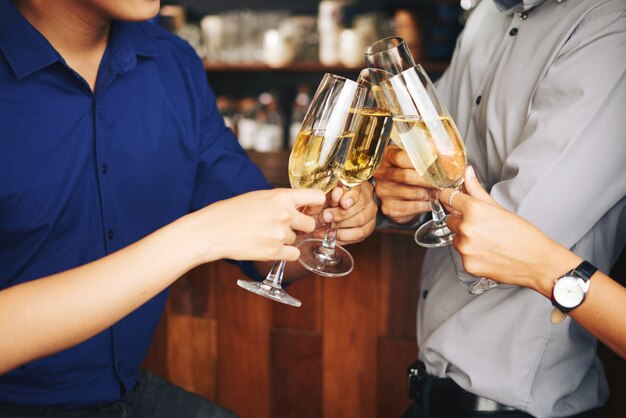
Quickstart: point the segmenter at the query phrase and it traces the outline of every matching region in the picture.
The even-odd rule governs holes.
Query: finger
[[[296,232],[292,229],[290,229],[287,233],[287,235],[284,241],[284,244],[292,245],[293,244],[296,242],[297,236]]]
[[[399,218],[414,217],[430,210],[430,205],[428,202],[418,201],[391,200],[382,201],[381,210],[384,215],[393,218]]]
[[[372,220],[376,220],[376,215],[378,211],[377,205],[372,201],[370,201],[369,204],[365,205],[362,209],[348,213],[344,213],[345,216],[337,224],[337,228],[349,228],[362,226]]]
[[[363,241],[366,238],[372,233],[375,228],[376,223],[375,220],[371,220],[371,221],[360,227],[354,228],[341,229],[337,231],[337,241],[341,244],[351,244]]]
[[[339,206],[339,203],[344,193],[344,190],[340,187],[336,187],[331,190],[331,191],[327,196],[326,202],[328,207],[335,207]]]
[[[466,190],[469,195],[478,199],[484,202],[492,204],[496,204],[492,197],[486,192],[480,183],[478,179],[472,166],[469,166],[466,171],[464,184]]]
[[[295,211],[292,218],[289,226],[294,230],[303,232],[308,233],[312,232],[317,226],[317,222],[316,217],[307,215],[297,211]]]
[[[447,206],[453,209],[458,212],[463,213],[465,209],[468,200],[474,199],[474,198],[460,191],[447,188],[449,189],[444,189],[439,192],[439,197],[440,201],[445,202]]]
[[[457,215],[449,214],[446,219],[446,223],[451,231],[458,235],[460,235],[459,225],[462,220],[461,216]]]
[[[298,248],[293,246],[288,245],[284,245],[280,250],[278,256],[274,258],[270,258],[270,260],[273,259],[278,259],[288,261],[296,261],[300,256],[300,252]]]
[[[380,199],[393,199],[408,200],[427,201],[429,200],[428,189],[420,186],[412,186],[389,182],[381,182],[377,184],[376,193]]]
[[[377,186],[384,181],[389,181],[402,184],[432,188],[434,186],[422,178],[414,168],[399,168],[391,166],[392,167],[382,167],[375,172],[374,176],[377,181]]]
[[[296,207],[309,206],[320,206],[324,204],[326,198],[324,193],[320,190],[314,189],[282,189],[291,197]]]
[[[363,185],[360,185],[354,188],[353,188],[345,193],[341,198],[339,202],[339,206],[344,209],[350,209],[354,204],[360,200],[361,196],[362,189]]]
[[[408,168],[413,169],[413,166],[405,150],[397,146],[389,146],[387,149],[387,153],[386,160],[397,167],[404,168]]]

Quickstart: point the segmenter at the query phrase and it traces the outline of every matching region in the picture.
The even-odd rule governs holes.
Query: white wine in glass
[[[364,69],[361,73],[357,82],[366,88],[365,100],[362,107],[350,109],[348,124],[353,131],[351,143],[346,157],[342,159],[343,163],[339,167],[339,180],[348,190],[353,187],[370,178],[381,162],[384,149],[389,140],[392,123],[391,115],[382,88],[372,81],[382,80],[390,74],[377,70]],[[300,262],[307,269],[319,275],[330,277],[340,277],[348,274],[354,269],[354,260],[349,251],[336,243],[336,223],[332,221],[324,239],[309,239],[302,242],[298,247],[301,251]]]
[[[461,137],[452,118],[440,99],[432,83],[424,70],[419,64],[384,81],[382,85],[390,103],[397,132],[414,167],[421,176],[438,188],[460,188],[467,165],[466,151]],[[416,234],[416,240],[420,245],[428,247],[439,247],[451,244],[454,235],[445,224],[445,217],[438,217],[433,210],[433,219],[420,227]],[[498,285],[495,281],[485,278],[481,278],[468,285],[468,291],[473,294],[479,294]]]
[[[465,147],[453,120],[448,116],[439,117],[432,120],[427,120],[416,117],[399,116],[394,118],[397,131],[404,145],[404,148],[417,172],[426,180],[439,188],[455,188],[461,185],[467,164]]]
[[[331,74],[325,74],[313,98],[291,152],[288,168],[291,188],[313,188],[328,192],[338,183],[342,168],[354,134],[351,128],[353,121],[349,116],[352,109],[360,109],[364,101],[366,90],[354,81]],[[276,261],[272,269],[264,281],[260,282],[238,279],[237,284],[247,290],[282,303],[297,307],[301,306],[301,301],[287,294],[282,288],[282,284],[285,261]]]

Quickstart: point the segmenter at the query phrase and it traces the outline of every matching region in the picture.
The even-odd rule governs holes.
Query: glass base
[[[282,303],[293,306],[298,307],[302,305],[301,301],[287,294],[282,288],[275,285],[273,281],[266,279],[262,282],[243,280],[239,279],[237,283],[240,287],[257,294]]]
[[[482,278],[470,284],[467,289],[470,294],[477,295],[484,293],[486,291],[499,286],[499,283],[490,279]]]
[[[430,248],[443,247],[451,244],[455,235],[445,224],[437,226],[432,220],[425,223],[417,229],[414,238],[417,244],[423,247]]]
[[[301,252],[300,258],[298,260],[306,269],[319,275],[327,277],[340,277],[348,275],[354,269],[354,260],[350,253],[345,249],[339,245],[335,245],[334,250],[325,249],[322,245],[323,240],[319,239],[308,239],[301,242],[298,247]]]

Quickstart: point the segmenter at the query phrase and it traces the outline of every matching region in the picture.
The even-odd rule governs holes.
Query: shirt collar
[[[14,6],[10,0],[0,0],[0,50],[2,51],[18,79],[25,77],[58,61],[64,62],[61,56],[52,46],[21,14]],[[110,39],[107,50],[116,62],[120,71],[127,71],[135,67],[137,55],[148,57],[156,57],[157,55],[152,39],[145,33],[141,23],[113,21],[111,27]]]
[[[57,61],[61,60],[61,56],[58,53],[40,33],[28,22],[14,6],[10,0],[0,0],[0,48],[10,65],[17,78],[20,79]]]
[[[511,14],[521,12],[525,12],[536,7],[537,6],[546,1],[547,0],[493,0],[499,10],[506,14]]]

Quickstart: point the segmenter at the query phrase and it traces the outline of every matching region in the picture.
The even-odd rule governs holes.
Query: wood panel
[[[322,416],[322,338],[320,333],[274,329],[272,333],[271,354],[271,385],[272,389],[271,418],[318,418]]]
[[[418,353],[417,345],[415,339],[380,338],[378,342],[378,379],[377,383],[378,403],[378,417],[400,417],[404,411],[412,402],[409,398],[407,388],[407,367],[417,359]]]
[[[221,262],[216,272],[218,306],[217,310],[218,328],[218,346],[219,360],[217,370],[217,403],[233,410],[243,418],[269,418],[270,394],[269,384],[271,304],[276,303],[236,286],[236,279],[244,277],[236,266]]]
[[[169,299],[169,306],[170,312],[174,315],[187,315],[196,317],[215,318],[216,314],[215,288],[216,284],[215,280],[210,280],[215,276],[215,272],[217,268],[217,263],[210,263],[199,266],[187,273],[175,283],[177,284],[171,288]]]
[[[376,374],[377,338],[378,278],[379,265],[378,258],[371,255],[378,253],[378,236],[373,236],[365,243],[348,247],[356,262],[353,273],[343,278],[328,278],[323,280],[323,321],[324,343],[323,357],[324,365],[323,388],[323,416],[329,418],[340,418],[353,417],[374,418],[376,414]]]
[[[420,289],[419,282],[419,277],[425,250],[417,245],[413,238],[413,230],[405,234],[395,234],[391,233],[381,234],[380,263],[380,302],[378,328],[378,335],[410,339],[415,339],[416,333],[416,312]]]
[[[190,316],[170,315],[167,322],[167,334],[170,341],[167,348],[167,371],[169,380],[176,384],[210,399],[216,399],[216,390],[217,336],[217,321],[213,319],[201,318]]]
[[[289,294],[298,299],[302,302],[302,307],[296,308],[278,303],[272,304],[273,312],[273,326],[277,328],[284,328],[321,333],[321,320],[322,316],[321,301],[321,290],[322,288],[321,281],[325,279],[312,274],[304,278],[287,286],[286,290]]]

